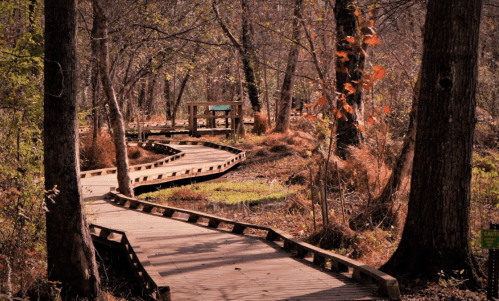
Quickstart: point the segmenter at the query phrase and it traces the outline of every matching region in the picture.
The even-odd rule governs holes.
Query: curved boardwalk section
[[[126,248],[134,248],[130,252],[133,264],[138,267],[140,276],[146,275],[145,286],[169,288],[171,300],[370,300],[383,298],[377,294],[380,285],[371,283],[363,284],[352,279],[347,265],[358,265],[353,274],[361,275],[397,282],[393,278],[366,267],[348,259],[330,258],[326,266],[327,251],[315,250],[313,246],[300,243],[273,229],[262,229],[268,231],[267,239],[241,234],[247,226],[200,213],[163,206],[155,206],[150,203],[122,197],[118,194],[106,194],[118,203],[105,199],[104,194],[116,185],[115,174],[81,178],[86,197],[95,200],[87,207],[91,214],[91,223],[95,223],[94,236],[106,240],[128,241]],[[159,167],[132,172],[132,178],[165,174],[170,176],[153,180],[157,182],[169,178],[175,170],[184,176],[232,167],[227,165],[238,155],[233,151],[199,145],[174,145],[184,155]],[[309,260],[301,259],[312,251],[314,259],[323,259],[320,264],[314,264]],[[346,273],[331,272],[332,265],[346,267]],[[221,229],[215,229],[219,223],[233,227],[231,232]],[[291,244],[297,246],[298,254],[287,252]],[[284,239],[284,248],[273,242],[276,238]],[[109,229],[118,230],[116,235],[112,235]],[[134,239],[124,240],[125,234]]]

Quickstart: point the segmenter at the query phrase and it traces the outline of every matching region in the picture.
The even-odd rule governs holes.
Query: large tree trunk
[[[48,276],[51,281],[58,281],[62,283],[62,295],[71,299],[76,296],[85,297],[92,300],[97,298],[100,288],[100,281],[92,243],[83,209],[83,199],[80,185],[77,113],[76,93],[77,89],[76,24],[76,1],[66,0],[45,1],[45,57],[44,82],[45,89],[44,98],[44,146],[45,190],[51,190],[55,185],[60,192],[54,199],[55,203],[47,198],[46,202],[49,210],[46,215],[47,255],[48,261],[47,268]]]
[[[292,39],[294,43],[292,43],[288,54],[288,63],[284,77],[283,83],[280,95],[279,108],[279,113],[276,120],[276,126],[274,131],[279,132],[284,132],[288,131],[290,123],[291,104],[292,100],[294,83],[293,78],[297,63],[300,49],[299,47],[298,40],[300,37],[300,21],[302,18],[302,10],[303,0],[295,0],[293,21],[292,28],[293,28]]]
[[[477,272],[470,246],[470,189],[472,162],[473,134],[475,125],[475,96],[477,81],[478,40],[482,1],[456,0],[452,1],[429,1],[424,32],[424,47],[422,64],[420,96],[418,106],[416,141],[408,212],[405,226],[399,246],[389,261],[382,267],[383,271],[409,279],[420,278],[437,279],[439,270],[451,276],[453,270],[464,270],[463,279],[471,279],[464,284],[473,287],[477,282]]]
[[[98,34],[91,42],[98,43],[99,51],[99,68],[101,81],[109,109],[109,116],[113,132],[113,137],[116,153],[117,175],[119,192],[130,197],[134,194],[129,175],[126,142],[123,120],[118,104],[112,82],[109,75],[109,61],[108,38],[108,30],[107,19],[104,8],[98,0],[93,0],[94,18],[97,18]]]
[[[354,14],[355,10],[352,0],[337,0],[334,9],[336,21],[337,52],[348,52],[348,60],[344,61],[341,57],[337,57],[336,62],[336,92],[346,94],[346,101],[349,106],[353,108],[354,112],[350,113],[343,109],[343,105],[342,100],[339,100],[338,107],[346,118],[339,118],[337,124],[337,137],[336,152],[340,157],[345,158],[348,151],[348,147],[360,145],[361,139],[361,131],[357,128],[358,122],[362,120],[363,109],[362,96],[360,82],[362,80],[365,58],[364,54],[360,51],[353,50],[350,43],[344,39],[348,36],[355,37],[357,34],[357,20]],[[348,83],[355,89],[354,93],[347,92],[345,89]]]

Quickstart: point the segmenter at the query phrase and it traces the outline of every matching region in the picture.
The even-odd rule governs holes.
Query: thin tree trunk
[[[92,100],[92,106],[93,128],[92,145],[95,146],[97,142],[96,141],[100,134],[99,117],[99,108],[98,110],[99,103],[98,99],[100,87],[99,75],[98,56],[98,43],[91,43],[92,56],[91,65],[92,63],[91,76]],[[93,19],[92,38],[98,36],[96,23],[96,18]]]
[[[148,87],[147,92],[146,106],[145,106],[147,114],[147,118],[149,121],[153,113],[154,101],[155,90],[157,82],[157,74],[152,74],[149,79],[149,83]]]
[[[108,29],[106,13],[99,0],[93,0],[94,18],[97,18],[98,30],[98,36],[92,41],[98,43],[99,51],[99,68],[103,89],[106,96],[107,102],[109,109],[109,116],[111,120],[111,124],[113,129],[113,137],[116,153],[117,175],[119,192],[127,196],[133,196],[134,194],[129,175],[125,133],[122,115],[120,111],[111,80],[109,74],[109,61],[108,38]]]
[[[391,208],[396,195],[404,178],[407,176],[410,169],[414,153],[414,149],[416,137],[417,104],[419,96],[420,82],[420,76],[419,74],[414,90],[412,106],[410,116],[409,126],[404,140],[400,155],[398,157],[393,170],[388,181],[383,190],[376,200],[372,203],[387,206]]]
[[[212,0],[212,6],[218,21],[223,30],[231,41],[233,46],[237,48],[241,56],[246,82],[246,87],[248,91],[248,97],[252,106],[253,112],[261,112],[261,105],[253,65],[251,61],[251,36],[249,15],[248,10],[247,0],[241,0],[242,7],[243,11],[242,16],[242,41],[240,44],[229,30],[221,18],[216,4],[216,0]]]
[[[267,109],[267,113],[269,126],[271,126],[272,123],[271,118],[271,112],[269,96],[267,77],[267,71],[266,56],[266,52],[264,52],[264,59],[265,63],[264,68],[264,76],[265,92],[265,96]]]
[[[173,105],[171,92],[170,87],[170,82],[167,75],[165,75],[164,88],[165,107],[166,115],[166,119],[167,121],[172,119],[172,109]]]
[[[478,73],[478,40],[482,7],[483,1],[453,0],[455,1],[428,1],[424,34],[424,46],[421,73],[421,85],[418,106],[416,140],[408,210],[405,227],[398,248],[382,269],[394,276],[402,276],[406,279],[437,280],[439,271],[451,276],[455,270],[462,271],[462,279],[469,279],[464,284],[469,288],[476,288],[478,283],[478,269],[471,250],[470,212],[473,135],[475,126],[476,92]]]
[[[189,69],[186,74],[183,80],[182,81],[179,93],[177,97],[177,99],[174,105],[172,115],[172,125],[173,129],[175,127],[176,119],[176,115],[181,102],[184,91],[187,83],[190,76],[190,69]]]
[[[290,48],[288,56],[288,63],[284,78],[280,96],[279,114],[276,120],[276,126],[274,131],[279,132],[285,132],[289,129],[292,97],[293,91],[293,77],[296,67],[300,49],[298,44],[298,40],[300,36],[300,30],[299,32],[302,10],[303,0],[295,0],[293,24],[293,31],[292,38],[293,42]]]
[[[97,298],[100,290],[100,283],[94,250],[83,208],[84,206],[80,183],[79,153],[76,93],[77,89],[76,22],[76,1],[68,0],[45,1],[45,32],[44,105],[44,154],[45,190],[51,190],[56,186],[60,193],[53,198],[55,203],[47,197],[45,201],[49,210],[46,214],[47,274],[50,280],[61,282],[63,299],[71,299],[78,296],[93,300]]]

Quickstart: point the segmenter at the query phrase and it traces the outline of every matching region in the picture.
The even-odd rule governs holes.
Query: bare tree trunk
[[[45,43],[44,94],[44,146],[45,188],[48,192],[56,186],[60,193],[53,197],[54,202],[47,197],[45,201],[49,210],[46,214],[47,257],[47,273],[50,280],[62,282],[62,295],[64,299],[72,299],[77,296],[95,300],[100,292],[100,282],[94,253],[94,249],[86,220],[80,182],[79,154],[76,92],[77,88],[76,23],[76,1],[68,0],[45,1]]]
[[[241,0],[242,12],[242,37],[241,50],[243,66],[246,82],[248,93],[248,97],[252,106],[253,112],[261,112],[261,103],[259,99],[259,95],[258,91],[257,80],[255,74],[255,68],[256,62],[252,58],[252,35],[250,19],[250,15],[248,3],[248,0]]]
[[[404,179],[408,174],[412,165],[416,135],[417,107],[419,97],[420,81],[420,74],[413,90],[413,101],[410,116],[409,126],[404,141],[403,146],[387,183],[378,197],[371,202],[368,207],[369,212],[366,215],[362,214],[349,222],[352,229],[364,228],[366,224],[373,226],[380,226],[389,229],[396,224],[398,211],[394,206],[394,202],[401,185]]]
[[[174,105],[172,115],[172,127],[175,127],[176,119],[176,115],[181,102],[184,91],[187,83],[190,76],[190,69],[189,69],[186,74],[183,80],[182,81],[179,93],[177,97],[177,99]]]
[[[439,271],[451,276],[455,270],[461,271],[462,279],[468,279],[465,284],[469,289],[479,287],[478,275],[479,271],[471,249],[470,213],[473,137],[475,125],[476,95],[478,72],[478,39],[483,1],[453,0],[455,1],[428,1],[424,34],[424,46],[421,71],[421,83],[417,119],[417,128],[410,197],[406,222],[398,248],[390,259],[381,269],[395,276],[400,276],[406,279],[437,280]]]
[[[302,10],[303,0],[295,0],[293,24],[293,30],[292,39],[294,43],[291,45],[288,56],[288,63],[285,74],[280,96],[279,114],[276,120],[276,126],[274,131],[279,132],[284,132],[288,131],[290,123],[291,104],[293,92],[293,77],[296,67],[300,49],[298,44],[298,40],[300,36],[300,21],[302,17]]]
[[[92,106],[93,128],[92,145],[95,146],[97,139],[100,134],[99,117],[99,103],[98,99],[100,87],[99,75],[98,58],[98,47],[97,43],[91,43],[92,56],[91,65],[92,63],[91,76],[92,98]],[[91,31],[92,37],[97,36],[97,27],[95,23],[96,19],[94,17],[92,32]]]
[[[410,169],[414,153],[414,149],[416,137],[417,119],[417,105],[419,97],[420,81],[420,76],[419,74],[414,90],[412,106],[410,114],[410,118],[409,125],[399,157],[397,159],[396,163],[389,179],[383,190],[379,196],[374,202],[374,204],[380,204],[392,206],[395,197],[404,178],[407,176]]]
[[[251,61],[251,56],[250,52],[251,46],[251,35],[247,0],[241,0],[243,13],[242,14],[242,43],[239,43],[229,30],[223,21],[218,11],[216,0],[212,0],[212,6],[218,21],[222,29],[230,40],[235,48],[237,48],[241,56],[246,82],[246,87],[248,91],[248,96],[254,112],[261,112],[261,105],[258,94],[258,90],[253,65]]]
[[[170,87],[170,82],[167,75],[165,75],[164,88],[165,107],[166,113],[166,119],[167,121],[172,119],[172,109],[173,105],[171,92]]]
[[[119,192],[128,196],[133,196],[134,194],[129,175],[125,133],[124,128],[123,119],[118,104],[109,74],[109,61],[108,38],[108,29],[106,13],[99,0],[93,0],[94,18],[97,18],[98,32],[98,36],[94,37],[93,43],[98,43],[99,51],[99,68],[103,89],[106,96],[113,132],[113,136],[116,152],[117,173]]]
[[[147,114],[147,119],[150,120],[153,113],[154,104],[154,100],[155,90],[157,82],[157,74],[155,73],[150,76],[149,81],[147,92],[146,106],[145,106]]]

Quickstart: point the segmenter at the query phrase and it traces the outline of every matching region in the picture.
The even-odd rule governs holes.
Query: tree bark
[[[212,6],[217,20],[225,33],[233,45],[240,52],[246,83],[246,87],[248,91],[248,96],[254,112],[261,112],[261,103],[259,99],[258,87],[257,86],[254,69],[252,65],[250,52],[251,46],[251,32],[249,26],[249,20],[247,0],[241,0],[242,7],[243,11],[242,16],[242,41],[240,44],[232,34],[221,18],[216,4],[216,0],[212,0]]]
[[[182,99],[183,94],[185,90],[186,85],[190,76],[190,69],[189,69],[186,74],[183,80],[182,81],[179,93],[177,97],[177,99],[173,107],[172,118],[172,125],[173,129],[175,127],[176,119],[176,115]]]
[[[248,3],[248,0],[241,0],[242,12],[242,25],[241,50],[244,74],[245,74],[246,84],[248,92],[248,97],[252,106],[253,112],[261,112],[261,103],[259,99],[259,95],[256,77],[255,76],[255,60],[252,60],[252,50],[253,46],[251,41],[252,39],[252,31],[250,27],[250,15]]]
[[[98,43],[91,43],[92,58],[91,61],[92,66],[91,71],[91,77],[92,99],[93,135],[92,138],[92,145],[95,145],[98,138],[100,134],[99,117],[99,103],[98,99],[100,87],[99,75],[98,56]],[[93,37],[97,36],[97,27],[95,23],[97,18],[94,18],[93,23],[93,27],[91,33]]]
[[[149,121],[152,116],[154,107],[154,103],[155,93],[157,81],[157,73],[154,73],[150,75],[148,88],[147,89],[146,110],[147,114],[147,118]]]
[[[293,30],[292,37],[293,42],[291,45],[288,55],[288,62],[284,77],[283,83],[280,95],[279,108],[279,113],[276,122],[275,132],[284,132],[288,131],[290,123],[291,104],[292,100],[294,83],[293,78],[297,63],[300,50],[298,43],[298,39],[300,38],[300,21],[302,18],[302,10],[303,0],[295,0],[293,22],[292,26]]]
[[[165,75],[164,86],[164,95],[165,101],[166,119],[167,121],[172,119],[172,112],[173,104],[171,92],[170,87],[170,83],[169,79],[167,75]]]
[[[100,290],[100,282],[94,253],[94,249],[83,209],[83,199],[80,185],[77,110],[76,95],[77,91],[76,20],[76,1],[68,0],[45,1],[45,57],[44,80],[45,91],[44,96],[44,146],[45,190],[51,190],[55,185],[60,192],[54,199],[55,203],[47,198],[46,202],[49,210],[46,215],[47,255],[47,268],[48,276],[51,281],[58,281],[62,283],[62,294],[64,299],[72,299],[78,296],[93,300],[97,298]]]
[[[416,141],[408,212],[405,226],[399,246],[391,258],[381,269],[386,272],[409,279],[420,278],[436,280],[438,271],[451,275],[453,270],[464,270],[463,279],[469,279],[465,286],[472,287],[477,284],[477,271],[470,245],[470,188],[472,163],[473,134],[476,121],[475,117],[478,50],[478,39],[482,5],[482,1],[455,0],[453,1],[429,1],[424,32],[424,47],[422,63],[420,96],[418,106]]]
[[[113,137],[116,153],[117,175],[119,192],[131,198],[134,194],[129,175],[125,133],[124,128],[123,118],[119,108],[112,82],[109,75],[109,61],[108,38],[108,29],[106,13],[104,8],[98,0],[93,0],[94,18],[98,18],[96,24],[98,27],[98,34],[91,42],[98,43],[99,55],[99,71],[103,88],[109,109],[109,116],[113,132]]]
[[[352,114],[343,109],[341,101],[337,104],[345,118],[339,118],[337,124],[337,147],[336,152],[340,157],[345,158],[348,152],[348,147],[360,145],[361,139],[361,132],[357,126],[358,122],[363,116],[363,108],[361,88],[359,83],[362,79],[365,59],[365,55],[362,52],[351,49],[351,45],[344,39],[348,36],[355,37],[357,34],[357,21],[354,14],[355,10],[352,0],[337,0],[334,9],[336,21],[337,47],[337,52],[348,52],[348,60],[344,61],[338,56],[336,60],[336,92],[345,94],[348,105],[353,108],[354,112]],[[356,91],[353,93],[344,92],[347,84],[351,84]]]

